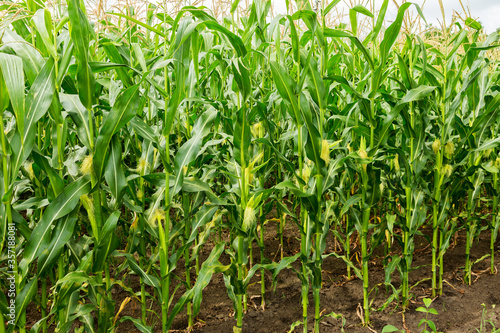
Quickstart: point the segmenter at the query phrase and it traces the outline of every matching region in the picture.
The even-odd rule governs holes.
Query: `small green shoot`
[[[483,302],[483,304],[481,304],[483,308],[481,319],[480,327],[479,329],[475,328],[478,333],[500,333],[500,328],[496,328],[494,323],[491,319],[487,319],[487,313],[486,306]],[[487,324],[488,324],[492,327],[491,328],[488,332],[487,328]],[[493,310],[496,306],[494,303],[492,307]]]
[[[425,298],[423,300],[425,307],[420,307],[416,309],[416,311],[425,313],[426,317],[419,322],[418,327],[420,328],[421,325],[424,324],[424,329],[420,332],[423,333],[438,333],[436,329],[436,326],[433,321],[429,319],[428,315],[431,314],[438,315],[438,311],[433,308],[429,308],[431,304],[433,299]]]

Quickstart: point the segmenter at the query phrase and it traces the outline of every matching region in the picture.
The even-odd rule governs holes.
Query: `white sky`
[[[468,5],[471,11],[472,17],[478,19],[483,25],[487,33],[491,33],[500,27],[500,0],[461,0],[466,7]],[[408,0],[420,5],[424,4],[423,9],[424,15],[428,23],[439,26],[438,20],[442,22],[442,15],[438,0]],[[462,14],[463,10],[460,4],[460,0],[443,0],[446,17],[446,23],[450,24],[454,10]],[[285,0],[273,0],[274,8],[277,13],[285,13],[286,9]],[[391,6],[386,16],[387,21],[395,17],[397,9],[392,1],[390,1]],[[351,2],[344,0],[337,5],[347,13],[349,6],[346,4]],[[380,6],[383,0],[374,0],[376,5]],[[368,0],[364,1],[356,1],[363,3],[368,3]],[[365,6],[370,9],[368,4]],[[410,9],[414,9],[413,5]]]

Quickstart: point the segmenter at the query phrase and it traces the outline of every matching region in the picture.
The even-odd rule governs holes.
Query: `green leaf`
[[[250,74],[246,66],[242,62],[241,58],[238,58],[237,61],[235,60],[232,61],[232,66],[234,78],[237,83],[240,93],[242,94],[243,100],[242,102],[246,102],[251,95],[252,91],[252,87],[250,78]]]
[[[49,53],[54,59],[58,59],[58,55],[55,47],[53,41],[53,33],[51,30],[47,30],[47,26],[48,27],[52,28],[52,20],[50,12],[46,9],[39,9],[32,18],[34,24],[37,31],[38,31],[39,35],[43,41],[45,47]]]
[[[292,46],[294,60],[298,63],[300,59],[300,47],[298,34],[293,20],[291,16],[289,15],[286,16],[289,22],[290,28],[290,35]],[[341,0],[336,0],[337,2]]]
[[[25,101],[26,108],[24,128],[22,132],[18,128],[11,142],[13,150],[12,171],[12,179],[16,178],[20,167],[30,154],[34,145],[36,130],[36,124],[46,113],[51,103],[55,88],[55,68],[53,58],[50,58],[46,63],[35,80],[29,91]]]
[[[16,296],[16,314],[24,313],[29,304],[32,300],[32,298],[36,295],[38,284],[38,279],[35,277],[30,280],[27,284],[26,283],[20,292],[19,290]],[[15,323],[16,325],[21,317],[20,315],[16,315]]]
[[[208,223],[212,218],[215,213],[219,208],[216,206],[212,207],[205,205],[197,212],[192,221],[191,226],[191,233],[186,243],[189,244],[194,241],[198,234],[200,230],[199,229]]]
[[[374,69],[374,65],[373,60],[370,55],[370,53],[368,50],[359,39],[348,32],[336,29],[333,29],[327,28],[325,29],[324,30],[324,36],[326,37],[341,38],[346,37],[350,39],[354,44],[362,53],[365,58],[368,62],[370,66],[371,69]]]
[[[366,38],[366,40],[373,41],[377,38],[378,38],[380,31],[382,27],[389,3],[389,0],[384,0],[380,8],[376,23],[374,29],[370,32]]]
[[[141,21],[129,16],[119,13],[107,12],[107,14],[112,15],[118,16],[130,21],[140,26],[145,28],[150,31],[154,32],[160,36],[162,37],[166,37],[164,33],[160,30],[157,29]]]
[[[117,47],[113,44],[105,39],[101,40],[101,44],[104,50],[110,61],[114,63],[109,67],[113,67],[116,71],[120,79],[124,85],[124,87],[129,87],[133,85],[131,78],[125,69],[128,68],[127,63],[119,52]],[[99,70],[103,69],[104,65],[98,66]],[[89,62],[92,69],[93,62]],[[94,67],[96,70],[98,69]],[[110,65],[110,63],[107,64]]]
[[[466,26],[470,27],[471,28],[476,30],[480,30],[482,29],[482,25],[478,22],[472,18],[468,17],[467,17],[465,21]]]
[[[291,181],[287,180],[280,183],[275,186],[276,189],[282,189],[286,188],[290,190],[295,196],[300,197],[308,197],[312,195],[313,194],[306,193],[302,191]]]
[[[409,91],[407,93],[397,104],[389,113],[384,120],[382,129],[379,134],[378,146],[383,143],[388,133],[389,129],[395,119],[401,111],[408,103],[417,101],[421,100],[427,96],[436,89],[436,87],[428,86],[423,85]]]
[[[168,318],[167,327],[170,327],[175,317],[184,307],[188,301],[193,300],[193,315],[195,316],[199,313],[202,297],[202,291],[207,286],[211,279],[212,275],[216,272],[217,268],[216,264],[225,247],[226,243],[221,242],[213,248],[208,258],[203,262],[197,279],[193,287],[183,294],[172,310]]]
[[[247,167],[250,161],[250,153],[251,133],[249,123],[248,124],[247,108],[244,106],[235,113],[233,138],[234,150],[234,154],[236,162],[243,168]]]
[[[333,1],[326,7],[324,12],[323,15],[324,16],[326,16],[338,3],[342,0],[335,0]]]
[[[352,196],[343,204],[343,206],[340,215],[341,216],[342,216],[354,205],[360,201],[361,201],[362,197],[361,194],[357,194]]]
[[[0,112],[3,116],[3,112],[6,110],[10,103],[9,93],[8,92],[4,77],[2,73],[2,69],[0,64]]]
[[[122,150],[120,142],[118,138],[114,136],[111,142],[111,146],[110,153],[104,176],[112,194],[115,199],[115,206],[118,206],[123,196],[125,190],[127,186],[127,182],[123,168],[122,157]]]
[[[272,276],[274,288],[276,288],[277,284],[277,275],[284,269],[290,267],[291,264],[296,262],[296,260],[300,257],[301,253],[300,252],[295,255],[290,257],[286,257],[282,259],[279,263],[274,263],[269,265],[265,265],[266,270],[267,269],[271,269],[273,273],[273,278]]]
[[[33,83],[38,75],[40,70],[43,66],[44,62],[44,59],[38,50],[34,48],[31,44],[27,43],[22,37],[18,35],[14,32],[7,29],[3,33],[2,41],[4,44],[8,44],[10,48],[12,48],[18,57],[22,58],[24,70],[29,83]],[[25,80],[21,80],[22,82]]]
[[[301,320],[295,322],[290,326],[290,330],[286,333],[291,333],[295,332],[295,328],[299,327],[305,323]]]
[[[325,86],[320,72],[316,69],[317,67],[312,65],[312,63],[309,63],[309,70],[307,73],[307,86],[314,101],[319,106],[320,110],[325,110],[326,108],[325,90]]]
[[[25,279],[30,264],[47,247],[50,241],[51,227],[56,220],[61,218],[70,213],[75,208],[79,201],[81,196],[91,191],[90,180],[85,178],[81,178],[67,186],[59,195],[47,208],[32,232],[30,237],[25,247],[23,258],[19,264],[19,269],[24,280]]]
[[[482,144],[477,148],[474,150],[477,152],[488,150],[494,148],[496,148],[500,143],[500,137],[496,137],[496,138],[488,140]]]
[[[438,315],[437,309],[436,311],[434,308],[429,308],[428,311],[428,313],[436,315]]]
[[[24,130],[25,110],[24,89],[24,76],[22,59],[20,57],[3,53],[0,53],[0,68],[2,72],[4,83],[6,87],[17,122],[18,130],[22,133]]]
[[[121,211],[114,211],[108,218],[100,231],[100,235],[99,239],[100,239],[99,245],[101,245],[107,243],[111,237],[116,228],[117,223],[121,214]]]
[[[59,175],[52,167],[46,157],[41,154],[38,150],[32,151],[32,156],[35,164],[48,175],[51,185],[53,191],[56,197],[64,188],[64,181]]]
[[[405,13],[408,8],[413,4],[408,2],[402,4],[399,8],[397,16],[393,23],[388,27],[384,34],[383,40],[380,45],[381,63],[385,65],[390,50],[394,44],[400,32]]]
[[[367,9],[364,6],[360,5],[356,5],[349,10],[349,14],[351,25],[352,32],[356,37],[357,33],[357,13],[360,13],[364,15],[369,17],[373,17],[373,14]]]
[[[191,177],[184,179],[183,183],[182,190],[189,193],[204,192],[207,196],[211,203],[218,205],[223,205],[228,204],[224,200],[218,197],[212,190],[208,184],[204,182],[197,178]]]
[[[97,258],[94,263],[93,270],[94,272],[98,272],[102,271],[107,260],[109,254],[114,250],[113,245],[116,241],[116,237],[114,234],[119,218],[122,212],[118,210],[112,213],[108,218],[104,224],[99,232],[97,248]]]
[[[218,113],[214,108],[211,108],[204,112],[197,120],[193,127],[192,136],[189,140],[180,147],[175,157],[174,164],[174,168],[176,176],[174,184],[171,193],[171,197],[178,193],[182,187],[184,176],[184,167],[189,165],[196,158],[197,154],[203,143],[203,138],[209,133],[211,125]]]
[[[56,263],[60,256],[66,243],[68,242],[73,234],[74,228],[77,222],[76,211],[73,213],[69,214],[63,218],[59,219],[53,232],[52,233],[52,238],[50,243],[45,250],[41,253],[39,258],[37,267],[38,271],[37,275],[43,277],[45,272],[52,267]]]
[[[305,121],[306,126],[308,134],[308,139],[306,143],[306,151],[307,157],[315,163],[317,170],[316,170],[318,174],[324,174],[323,169],[325,162],[321,157],[322,139],[318,130],[312,117],[312,112],[305,96],[301,93],[301,101],[300,110],[302,117]]]
[[[247,53],[247,51],[243,42],[240,37],[239,37],[231,32],[215,21],[205,21],[204,24],[207,28],[217,31],[223,34],[229,41],[232,45],[236,52],[239,57],[244,57]]]
[[[237,9],[240,2],[240,0],[233,0],[232,5],[230,11],[231,14],[233,14],[236,10]]]
[[[71,26],[70,32],[71,38],[75,46],[76,56],[78,63],[77,81],[80,100],[87,110],[91,110],[93,106],[95,97],[95,79],[88,64],[89,58],[88,52],[89,42],[89,36],[91,36],[91,32],[90,25],[85,14],[83,13],[78,0],[67,0],[68,4],[68,10]]]
[[[61,93],[59,96],[61,104],[68,113],[75,124],[78,136],[82,143],[89,149],[91,149],[90,142],[93,142],[93,138],[91,138],[90,130],[89,125],[89,112],[81,102],[78,95],[72,95]]]
[[[68,41],[68,46],[63,49],[63,55],[59,62],[58,74],[56,78],[57,85],[60,87],[62,84],[68,72],[72,58],[73,55],[74,45],[71,41]]]
[[[357,5],[353,7],[350,9],[356,12],[360,13],[366,16],[373,18],[374,16],[368,9],[361,5]]]
[[[424,298],[423,301],[426,308],[429,308],[430,304],[431,306],[432,300],[433,299],[426,298]]]
[[[387,325],[383,327],[382,332],[382,333],[399,332],[400,332],[400,330],[394,326],[392,325]]]
[[[295,123],[299,126],[303,124],[303,120],[300,114],[298,101],[293,88],[295,85],[292,79],[289,75],[277,62],[271,61],[270,64],[272,74],[276,87],[282,98],[290,104],[292,108],[290,114]]]
[[[334,252],[333,253],[326,255],[322,255],[323,259],[327,258],[329,256],[335,256],[335,257],[343,260],[346,264],[348,266],[352,269],[357,277],[361,280],[363,279],[363,277],[362,272],[360,268],[354,265],[352,261],[344,255],[340,255]]]
[[[160,283],[158,279],[154,276],[148,274],[139,266],[134,258],[130,254],[126,253],[125,254],[121,254],[118,256],[125,256],[128,264],[133,271],[142,278],[142,281],[148,285],[154,287],[158,289],[160,288]]]
[[[151,326],[147,326],[141,321],[143,320],[138,319],[128,316],[123,316],[120,320],[119,322],[121,323],[128,320],[129,321],[131,321],[140,332],[145,333],[152,333],[153,331],[152,327]]]
[[[73,271],[67,274],[62,278],[57,281],[56,285],[62,285],[67,284],[71,285],[74,284],[78,284],[80,285],[84,283],[90,283],[88,284],[95,287],[103,284],[101,283],[97,283],[95,279],[95,278],[89,276],[86,272],[78,270],[77,271]]]
[[[238,57],[242,57],[246,55],[247,51],[243,42],[240,37],[236,35],[218,23],[214,18],[203,11],[197,8],[189,6],[185,6],[178,14],[173,24],[173,28],[177,33],[172,35],[170,43],[171,47],[167,55],[167,59],[180,47],[181,41],[185,41],[198,25],[204,25],[209,29],[211,29],[220,33],[228,39],[237,53]],[[200,22],[196,22],[188,29],[182,32],[182,36],[180,36],[180,32],[178,28],[179,22],[186,12],[190,13],[201,21]],[[175,37],[178,41],[178,43],[173,43]]]
[[[98,183],[102,177],[105,159],[109,149],[112,137],[116,133],[132,119],[137,114],[141,99],[139,96],[139,85],[135,85],[129,88],[128,88],[118,97],[108,115],[103,122],[96,142],[93,163],[94,170]]]
[[[139,117],[135,117],[130,120],[130,124],[133,129],[138,135],[144,139],[154,143],[155,144],[159,147],[158,137],[157,136],[153,131],[150,126],[147,125],[144,120]]]
[[[135,58],[138,62],[141,67],[142,71],[145,72],[147,71],[146,58],[145,60],[144,54],[142,51],[141,46],[137,43],[132,43],[132,48],[134,52]]]

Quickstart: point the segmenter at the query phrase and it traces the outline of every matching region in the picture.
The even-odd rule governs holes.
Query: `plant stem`
[[[265,281],[265,272],[264,268],[261,268],[261,282],[260,280],[261,288],[261,307],[264,311],[265,305],[265,288],[266,290]],[[260,217],[260,220],[262,220],[260,231],[260,244],[262,245],[260,248],[260,262],[263,266],[265,260],[263,244],[264,244],[264,222]],[[260,208],[260,212],[259,217],[263,216],[262,205]]]
[[[436,165],[434,173],[434,184],[433,217],[433,221],[432,228],[433,226],[432,245],[432,262],[431,266],[432,274],[432,297],[436,297],[436,293],[437,267],[438,241],[439,231],[438,220],[439,210],[441,198],[441,190],[442,176],[441,174],[443,155],[441,150],[436,153]]]
[[[308,309],[309,280],[308,277],[307,263],[305,259],[302,259],[302,284],[301,288],[302,294],[303,322],[303,333],[307,333]],[[301,247],[302,257],[307,258],[309,249],[307,249],[307,234],[309,229],[308,224],[309,218],[308,220],[306,210],[301,202],[300,207],[300,219],[302,222],[302,227],[304,231],[301,235]],[[300,177],[303,178],[303,148],[302,127],[299,125],[297,129],[298,133],[298,151],[299,173]],[[302,191],[303,186],[300,184],[300,188]]]
[[[470,259],[471,239],[473,236],[472,230],[473,226],[471,210],[470,207],[472,199],[472,191],[469,189],[468,194],[469,200],[468,198],[467,219],[466,226],[467,230],[466,235],[466,243],[465,254],[466,258],[464,272],[464,279],[465,283],[471,285],[471,266]]]
[[[362,208],[363,206],[362,218],[361,248],[362,266],[363,288],[363,303],[364,321],[364,325],[368,325],[370,321],[369,318],[370,313],[369,302],[369,281],[368,258],[368,233],[370,214],[371,206],[366,202],[367,198],[367,191],[368,181],[367,177],[366,170],[363,170],[362,175],[363,186],[362,187]]]
[[[64,269],[64,257],[61,255],[58,260],[58,278],[59,280],[65,277]],[[66,322],[65,321],[64,317],[65,311],[66,310],[63,309],[59,310],[58,315],[59,321],[62,323]]]
[[[315,333],[319,333],[320,315],[320,293],[322,282],[322,267],[321,248],[322,222],[322,210],[320,205],[318,210],[317,217],[315,234],[316,232],[315,247],[315,264],[314,275],[313,292],[315,307],[315,320],[314,329]],[[321,203],[322,199],[323,183],[323,178],[321,174],[318,174],[316,182],[317,182],[316,186],[317,196],[318,203]]]
[[[190,209],[189,204],[189,200],[188,196],[184,193],[182,193],[183,206],[184,212],[184,246],[185,246],[190,234],[189,211]],[[186,276],[185,278],[186,284],[186,288],[189,289],[191,288],[191,272],[190,274],[191,263],[189,251],[189,247],[186,246],[184,251],[185,267],[185,272]],[[186,305],[186,309],[188,318],[188,329],[190,329],[193,325],[192,306],[192,302],[188,301]]]
[[[443,283],[444,263],[444,255],[441,255],[439,258],[439,279],[438,290],[438,294],[441,295],[443,291]],[[440,248],[441,248],[444,242],[444,234],[441,230],[440,235]]]
[[[349,223],[349,216],[344,214],[345,220],[346,239],[345,244],[346,257],[349,261],[350,255],[350,242]],[[351,278],[351,269],[349,265],[347,265],[347,279],[350,280]]]
[[[495,255],[494,257],[495,251],[495,244],[497,236],[498,230],[497,222],[498,216],[498,195],[493,196],[493,204],[492,215],[493,213],[492,222],[492,227],[490,244],[491,258],[490,263],[491,261],[490,273],[493,274],[495,273],[494,261]],[[498,193],[498,173],[493,173],[493,187],[496,193]]]
[[[42,282],[41,301],[41,314],[42,318],[46,318],[47,312],[47,277],[45,276],[43,277],[42,278]],[[42,332],[45,333],[47,332],[47,321],[48,320],[44,319],[42,323]]]
[[[369,281],[368,258],[368,249],[367,238],[369,221],[370,213],[370,208],[363,208],[363,222],[361,240],[361,246],[362,266],[363,288],[363,300],[364,320],[364,324],[367,325],[369,324],[369,314],[370,314],[368,293],[369,287]]]

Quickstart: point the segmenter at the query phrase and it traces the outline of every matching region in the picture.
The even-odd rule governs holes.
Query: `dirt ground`
[[[362,326],[359,311],[362,301],[362,281],[356,278],[347,281],[346,264],[340,259],[329,257],[323,262],[323,287],[321,293],[321,308],[323,314],[334,313],[341,315],[345,322],[338,318],[326,317],[322,322],[320,332],[381,332],[384,326],[390,324],[405,332],[421,332],[423,328],[417,326],[425,314],[414,310],[423,305],[423,297],[430,297],[431,253],[427,239],[417,238],[412,267],[420,267],[410,272],[410,285],[418,284],[410,290],[413,295],[409,309],[403,313],[395,301],[382,311],[373,311],[371,315],[372,325],[368,328]],[[490,258],[486,258],[473,266],[475,282],[470,286],[463,284],[462,273],[465,260],[464,250],[465,244],[464,233],[459,233],[445,257],[445,281],[442,295],[436,298],[431,305],[440,314],[429,316],[440,332],[458,333],[473,332],[480,328],[482,319],[500,327],[500,274],[489,275]],[[265,310],[261,308],[259,273],[254,276],[255,281],[249,288],[248,312],[244,316],[243,332],[252,333],[284,333],[289,331],[292,324],[302,318],[300,282],[294,271],[284,269],[278,276],[277,289],[273,292],[271,286],[271,277],[266,274],[267,289],[265,299]],[[235,324],[232,303],[227,294],[222,275],[217,273],[204,291],[201,311],[195,319],[194,333],[231,333]],[[279,260],[279,241],[274,224],[270,224],[265,232],[266,258]],[[300,247],[296,227],[290,221],[285,229],[284,256],[292,256]],[[383,256],[375,253],[370,263],[370,286],[375,286],[384,281]],[[489,253],[489,232],[484,232],[472,247],[471,256],[473,261]],[[127,304],[119,316],[141,317],[140,304],[134,300]],[[380,307],[389,297],[383,286],[377,291],[372,292],[374,309]],[[172,327],[174,332],[186,332],[187,318],[185,311],[178,315]],[[147,305],[153,310],[149,316],[154,322],[154,332],[161,332],[161,320],[152,313],[162,314],[158,303]],[[117,311],[124,299],[131,295],[115,284],[113,291]],[[39,309],[32,304],[27,311],[28,324],[34,324],[40,317]],[[135,291],[141,291],[138,276],[128,275],[124,282]],[[118,325],[116,332],[139,332],[131,322],[126,321]],[[309,305],[309,331],[312,331],[314,303],[310,294]],[[207,258],[214,244],[208,241],[201,253],[201,259]],[[254,262],[258,262],[260,255],[255,243],[253,249]],[[399,272],[393,273],[393,284],[397,287],[399,283]],[[177,290],[174,303],[185,290],[183,285]],[[182,276],[183,263],[179,262],[176,274]],[[484,332],[492,332],[492,325],[486,321]],[[228,263],[228,257],[221,257],[221,262]],[[298,326],[294,332],[302,332],[302,326]],[[330,245],[326,252],[332,252],[334,246]],[[399,250],[396,244],[393,252],[397,255]],[[334,244],[332,237],[327,244]],[[147,292],[154,293],[148,286]],[[360,249],[355,247],[352,254]]]
[[[410,291],[414,295],[409,309],[404,314],[394,302],[384,310],[371,312],[372,326],[368,328],[362,326],[358,308],[362,305],[362,281],[356,278],[347,280],[345,263],[340,259],[332,257],[325,259],[323,269],[323,286],[321,294],[321,308],[324,314],[333,312],[340,315],[346,320],[342,328],[342,319],[327,317],[322,322],[320,332],[364,332],[381,332],[384,326],[390,324],[405,332],[420,332],[423,328],[417,326],[425,314],[414,310],[423,305],[423,297],[431,297],[431,280],[423,280],[431,276],[431,252],[427,242],[423,238],[417,241],[413,267],[422,266],[410,273],[410,285],[419,284]],[[444,262],[445,282],[443,288],[443,294],[435,299],[431,306],[439,312],[438,316],[428,315],[440,332],[458,333],[473,332],[480,328],[482,319],[490,320],[500,328],[500,307],[495,307],[500,301],[500,274],[489,275],[489,257],[473,266],[475,282],[470,286],[463,284],[462,273],[465,257],[464,252],[465,242],[464,235],[459,234],[456,240],[456,245],[446,254]],[[268,288],[265,311],[260,308],[260,284],[255,284],[250,288],[249,295],[255,306],[250,306],[244,318],[243,332],[268,333],[289,332],[291,324],[301,319],[302,313],[300,281],[292,270],[283,270],[278,277],[279,281],[275,293]],[[227,295],[222,275],[215,276],[203,294],[203,305],[198,318],[198,324],[194,332],[215,333],[230,333],[234,324],[232,303]],[[374,286],[384,281],[383,258],[374,254],[370,267],[370,286]],[[489,233],[483,233],[480,241],[473,244],[471,259],[476,260],[489,252]],[[278,253],[279,245],[274,228],[270,228],[268,232],[266,254],[271,258]],[[297,240],[292,238],[289,243],[285,242],[285,256],[292,255],[300,246]],[[379,308],[389,296],[382,287],[374,301],[373,306]],[[310,293],[309,304],[310,331],[312,331],[314,303]],[[395,272],[393,276],[393,282],[397,287],[400,273]],[[181,316],[176,327],[180,329],[187,319]],[[258,248],[254,246],[254,256],[257,261]],[[492,332],[490,324],[486,323],[486,332]],[[302,332],[301,325],[293,332]],[[482,316],[485,308],[487,313]]]

